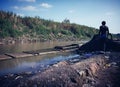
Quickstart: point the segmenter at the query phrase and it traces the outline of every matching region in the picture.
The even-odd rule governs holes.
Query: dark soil
[[[32,74],[33,73],[31,73],[13,74],[5,76],[1,76],[0,79],[0,86],[3,87],[120,87],[120,82],[119,84],[120,78],[120,53],[118,52],[107,52],[104,54],[93,54],[88,56],[87,54],[83,54],[81,58],[76,58],[71,60],[60,62],[51,66],[47,69],[43,71]],[[82,61],[81,59],[82,57]]]
[[[97,36],[95,36],[91,39],[93,40],[91,40],[85,44],[80,47],[79,50],[80,51],[88,52],[99,51],[107,51],[116,52],[120,52],[120,42],[119,41],[115,41],[107,38],[101,38]]]

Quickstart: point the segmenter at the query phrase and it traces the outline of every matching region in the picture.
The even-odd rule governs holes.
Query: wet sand
[[[27,72],[16,74],[12,74],[0,77],[0,83],[1,87],[120,87],[120,82],[119,84],[120,76],[120,53],[118,52],[106,52],[105,54],[101,52],[97,53],[83,53],[80,58],[75,58],[65,61],[60,62],[52,65],[46,69],[45,70],[32,73],[31,72]]]

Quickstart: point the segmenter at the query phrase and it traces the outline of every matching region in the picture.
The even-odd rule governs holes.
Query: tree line
[[[38,16],[34,17],[23,17],[19,16],[12,12],[10,12],[2,11],[1,9],[0,14],[0,38],[13,37],[11,38],[23,37],[23,36],[25,37],[34,38],[34,37],[42,39],[48,39],[48,40],[52,39],[75,38],[83,39],[84,38],[92,38],[94,34],[96,34],[98,31],[99,30],[91,27],[86,26],[73,23],[72,22],[71,24],[69,19],[62,20],[64,21],[60,23],[61,22],[56,22],[52,20],[46,20],[39,17]]]

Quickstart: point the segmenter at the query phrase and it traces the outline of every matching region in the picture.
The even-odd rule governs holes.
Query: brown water
[[[43,49],[52,48],[56,46],[67,45],[72,44],[79,43],[81,42],[75,41],[67,41],[69,42],[65,41],[67,42],[57,41],[53,42],[51,41],[49,42],[43,42],[39,43],[41,42],[35,43],[31,43],[17,44],[1,45],[0,46],[0,54],[11,53],[18,53],[23,51],[27,51],[36,50]]]
[[[66,60],[74,58],[79,56],[78,54],[72,53],[68,52],[70,53],[62,53],[52,54],[37,56],[35,56],[27,58],[27,57],[25,58],[13,59],[2,61],[0,61],[0,75],[5,75],[15,73],[30,72],[34,72],[34,73],[42,70],[48,67],[53,64],[57,63],[57,62]],[[16,52],[18,53],[23,51],[27,51],[34,50],[43,49],[52,48],[56,46],[69,45],[74,43],[75,44],[80,42],[74,42],[70,41],[68,42],[49,42],[35,43],[31,43],[19,44],[5,45],[1,45],[0,48],[0,54],[9,53],[16,53]]]

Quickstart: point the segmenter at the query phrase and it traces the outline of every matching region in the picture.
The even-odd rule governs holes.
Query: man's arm
[[[109,29],[106,25],[106,37],[108,38],[109,33]]]
[[[110,28],[106,27],[107,31],[106,32],[107,36],[109,33],[109,29]]]

